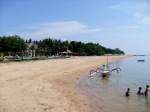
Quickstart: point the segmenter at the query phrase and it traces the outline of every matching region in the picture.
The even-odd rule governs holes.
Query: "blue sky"
[[[50,37],[52,38],[56,38],[64,40],[75,40],[87,42],[94,42],[99,43],[107,47],[114,48],[118,47],[125,51],[126,53],[131,54],[138,53],[143,54],[150,54],[150,44],[149,46],[150,40],[150,0],[0,0],[0,35],[12,35],[17,34],[26,39],[28,38],[37,39],[37,40]]]

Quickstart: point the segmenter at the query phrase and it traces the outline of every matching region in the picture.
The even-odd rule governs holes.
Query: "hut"
[[[62,52],[60,52],[60,55],[66,57],[70,57],[72,55],[72,51],[68,50]]]

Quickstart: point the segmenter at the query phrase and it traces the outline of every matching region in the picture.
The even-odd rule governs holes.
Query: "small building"
[[[60,55],[63,56],[71,56],[72,55],[72,51],[68,50],[66,51],[60,52]]]
[[[36,53],[35,55],[35,50],[39,47],[34,43],[27,43],[27,47],[28,46],[25,53],[27,56],[35,57]]]

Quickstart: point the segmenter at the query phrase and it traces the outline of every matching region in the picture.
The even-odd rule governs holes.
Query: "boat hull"
[[[102,77],[106,77],[110,75],[110,71],[104,71],[101,73]]]

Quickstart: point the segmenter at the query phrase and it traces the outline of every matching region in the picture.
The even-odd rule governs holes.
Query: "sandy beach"
[[[76,86],[81,75],[88,74],[89,70],[95,68],[101,64],[107,63],[106,62],[106,57],[104,56],[93,56],[89,57],[74,57],[66,59],[59,59],[45,60],[25,62],[3,63],[0,64],[0,112],[91,112],[88,101],[87,101],[86,97],[80,94]],[[110,62],[127,58],[129,56],[110,56],[109,58],[109,62]]]

